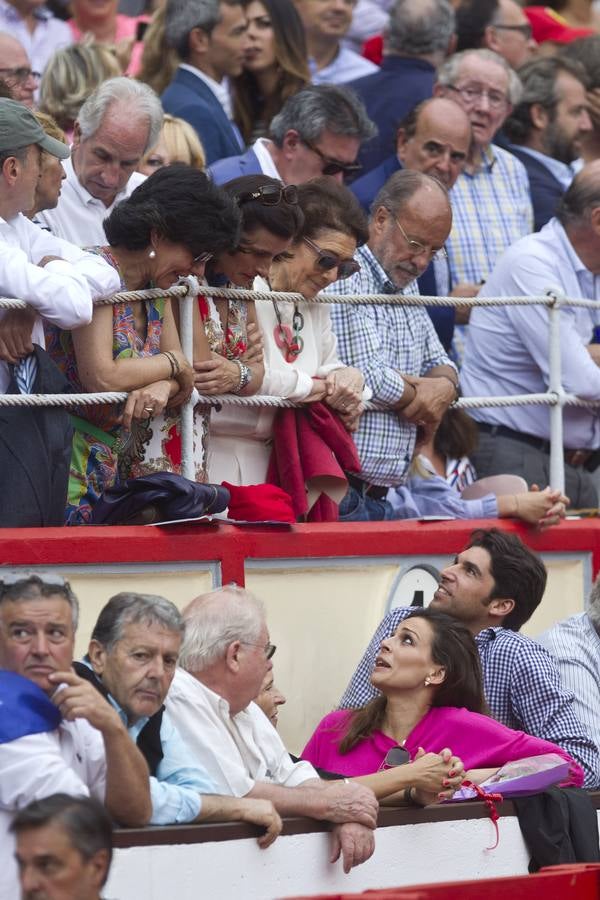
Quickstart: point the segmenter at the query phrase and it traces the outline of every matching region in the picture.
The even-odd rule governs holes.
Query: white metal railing
[[[564,492],[563,407],[567,405],[590,407],[600,406],[600,401],[585,400],[566,393],[563,389],[561,375],[560,307],[567,305],[599,310],[599,304],[595,300],[565,297],[549,290],[545,295],[530,297],[442,297],[393,295],[319,295],[310,302],[333,304],[367,305],[376,304],[411,306],[460,306],[545,305],[549,313],[549,383],[547,393],[495,397],[461,398],[453,406],[466,409],[515,405],[546,405],[550,407],[550,484]],[[252,290],[219,288],[200,284],[195,277],[189,276],[167,290],[155,289],[120,292],[95,301],[95,305],[168,297],[179,300],[181,341],[184,354],[191,361],[193,356],[193,332],[192,326],[193,304],[200,292],[218,298],[265,301],[274,297],[280,301],[304,301],[303,295],[289,292],[257,292]],[[194,479],[193,440],[194,405],[199,402],[203,407],[219,407],[223,405],[291,407],[299,405],[283,398],[259,395],[240,397],[234,394],[204,396],[188,400],[181,410],[182,474]],[[123,402],[128,396],[123,391],[97,393],[37,395],[0,395],[0,406],[65,406]],[[0,308],[27,308],[27,303],[19,299],[0,298]],[[385,405],[374,402],[365,403],[366,411],[386,409]]]

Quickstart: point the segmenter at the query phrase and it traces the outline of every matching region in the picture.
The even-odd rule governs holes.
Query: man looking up
[[[352,92],[340,86],[328,85],[310,85],[286,100],[281,110],[271,121],[268,138],[259,138],[244,154],[220,160],[211,166],[209,170],[216,184],[222,184],[240,175],[263,174],[277,178],[287,184],[300,184],[324,174],[342,182],[347,175],[356,174],[361,168],[356,159],[361,143],[375,134],[376,130],[367,116],[363,105]]]
[[[75,674],[71,668],[78,617],[78,603],[68,584],[55,573],[3,572],[0,576],[0,668],[28,679],[40,689],[36,707],[44,706],[44,695],[59,709],[58,723],[0,744],[0,863],[3,876],[0,880],[0,899],[15,900],[17,875],[13,856],[14,842],[7,834],[13,814],[28,802],[59,792],[82,796],[92,795],[103,802],[114,819],[123,825],[142,826],[148,822],[151,810],[147,765],[142,755],[130,738],[115,709],[88,683]]]
[[[504,123],[504,132],[509,142],[507,147],[525,166],[529,179],[536,231],[540,230],[555,214],[559,199],[570,185],[575,173],[572,164],[581,154],[583,141],[592,130],[592,123],[588,112],[586,96],[587,77],[581,65],[566,58],[552,57],[531,61],[518,72],[524,90],[521,99]]]
[[[519,629],[531,616],[541,601],[546,583],[546,570],[541,560],[524,545],[518,536],[495,529],[473,531],[469,544],[441,574],[441,582],[429,606],[456,618],[471,630],[479,650],[486,696],[492,715],[504,724],[555,743],[563,748],[581,764],[585,772],[585,788],[595,788],[600,782],[600,754],[594,742],[576,717],[572,692],[563,687],[555,661],[537,642],[520,634]],[[340,702],[340,707],[359,707],[377,695],[369,680],[381,641],[390,636],[410,611],[411,607],[398,607],[387,614],[379,625]]]
[[[204,765],[219,790],[237,797],[269,799],[281,815],[301,815],[334,822],[332,862],[343,856],[344,872],[372,856],[374,847],[373,830],[376,824],[377,802],[373,793],[361,785],[321,781],[311,765],[303,761],[293,763],[275,729],[253,700],[258,696],[265,675],[272,667],[271,659],[276,648],[271,644],[262,603],[250,593],[233,585],[199,596],[184,611],[186,633],[178,669],[167,698],[167,710],[196,759]]]
[[[151,824],[167,824],[214,820],[226,821],[239,820],[265,826],[268,834],[259,840],[260,846],[267,847],[281,831],[281,821],[270,801],[241,799],[215,795],[212,779],[184,743],[163,705],[175,673],[185,626],[181,615],[174,604],[162,597],[136,593],[120,593],[111,598],[101,612],[92,633],[88,654],[83,662],[73,664],[77,673],[96,687],[115,709],[148,763],[152,804]]]
[[[331,306],[332,325],[338,341],[339,358],[346,364],[360,369],[376,400],[385,404],[388,409],[361,416],[354,436],[361,463],[361,473],[349,477],[350,487],[340,506],[340,520],[377,520],[393,518],[392,506],[386,498],[388,488],[404,482],[412,460],[419,426],[425,433],[433,433],[447,407],[457,397],[458,379],[456,369],[444,352],[425,308],[386,304],[353,306],[340,304]],[[452,223],[452,213],[447,192],[440,182],[428,175],[406,169],[392,175],[375,198],[369,223],[369,241],[354,255],[362,268],[357,274],[326,289],[328,293],[371,294],[419,293],[413,281],[423,273],[433,258],[444,254],[443,247]]]
[[[166,0],[165,39],[177,52],[182,61],[171,83],[164,92],[161,98],[165,112],[183,118],[195,128],[202,143],[208,163],[233,155],[244,148],[238,129],[232,122],[232,107],[226,78],[242,74],[244,55],[248,45],[245,7],[239,0]]]
[[[342,43],[350,27],[357,0],[294,0],[305,29],[311,74],[313,83],[318,84],[326,83],[339,84],[359,78],[377,71],[376,65]]]
[[[162,124],[162,109],[158,97],[148,86],[131,78],[117,77],[104,82],[88,97],[79,112],[74,128],[71,159],[65,161],[66,176],[57,208],[40,213],[39,220],[54,234],[81,246],[103,245],[106,241],[102,222],[118,201],[129,196],[145,177],[135,170],[144,153],[156,143]]]

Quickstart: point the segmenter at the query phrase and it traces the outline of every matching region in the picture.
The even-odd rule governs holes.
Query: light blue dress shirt
[[[192,822],[198,817],[201,809],[201,794],[212,794],[217,793],[215,786],[207,772],[197,763],[166,711],[163,711],[160,733],[163,758],[158,765],[156,775],[150,777],[150,790],[152,805],[151,825],[181,824]],[[148,717],[142,717],[132,726],[128,725],[126,714],[110,694],[109,700],[118,713],[132,739],[136,742],[141,731],[148,721]]]
[[[563,187],[566,191],[570,186],[575,174],[574,168],[570,165],[562,162],[548,155],[524,145],[508,145],[511,147],[516,146],[516,149],[529,155],[546,167],[549,171]]]
[[[340,45],[339,52],[330,64],[317,71],[316,65],[313,59],[309,59],[309,66],[312,82],[316,84],[342,84],[371,74],[379,69],[377,65],[346,46]]]
[[[547,307],[529,305],[474,309],[470,319],[461,382],[464,396],[490,396],[546,392],[549,380],[548,315]],[[600,299],[600,280],[587,270],[577,255],[561,223],[554,217],[543,229],[516,242],[501,257],[489,279],[480,292],[480,296],[542,295],[550,289],[572,298]],[[560,315],[562,385],[565,391],[586,399],[600,399],[600,369],[593,361],[586,348],[600,319],[600,311],[563,306]],[[546,439],[550,437],[549,408],[540,406],[514,406],[473,410],[471,414],[476,420],[495,425],[502,425],[523,433]],[[568,407],[564,407],[564,443],[567,448],[595,448],[600,446],[600,422],[598,410]]]

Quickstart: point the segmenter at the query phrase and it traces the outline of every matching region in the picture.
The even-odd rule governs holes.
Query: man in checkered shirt
[[[458,374],[442,347],[425,307],[379,304],[355,306],[340,304],[331,306],[332,323],[338,342],[339,357],[347,364],[361,370],[375,400],[385,404],[389,410],[370,411],[362,416],[354,436],[361,463],[359,476],[349,476],[350,487],[340,506],[339,520],[378,520],[395,518],[394,511],[386,497],[388,488],[403,483],[413,456],[418,428],[426,435],[434,432],[448,406],[457,396]],[[422,274],[433,258],[445,252],[443,246],[451,228],[452,214],[447,191],[440,182],[426,174],[406,169],[393,174],[376,196],[370,217],[368,242],[355,253],[362,269],[348,279],[330,285],[326,292],[350,294],[419,294],[414,280]]]
[[[486,696],[492,715],[506,725],[555,743],[563,748],[583,767],[585,774],[584,788],[595,789],[600,785],[600,753],[594,741],[577,717],[573,706],[574,694],[563,686],[555,660],[540,644],[517,631],[529,619],[541,601],[546,582],[546,571],[541,560],[524,545],[518,536],[495,529],[474,531],[467,549],[457,555],[453,563],[442,571],[440,584],[429,607],[453,616],[465,624],[473,634],[479,650]],[[399,624],[411,611],[412,607],[398,607],[387,614],[377,629],[340,702],[341,708],[357,708],[369,702],[377,693],[370,683],[370,676],[381,642],[394,633]]]

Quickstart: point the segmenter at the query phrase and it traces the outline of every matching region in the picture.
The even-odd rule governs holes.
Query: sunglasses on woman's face
[[[304,237],[303,240],[317,255],[316,263],[317,267],[323,271],[329,271],[337,268],[338,280],[343,280],[360,271],[360,265],[355,259],[344,259],[332,251],[323,250],[308,238]]]
[[[238,205],[251,201],[257,201],[266,206],[275,206],[282,202],[292,205],[298,204],[298,194],[296,185],[281,186],[272,184],[268,184],[260,187],[253,191],[247,192],[239,195],[237,199]]]

